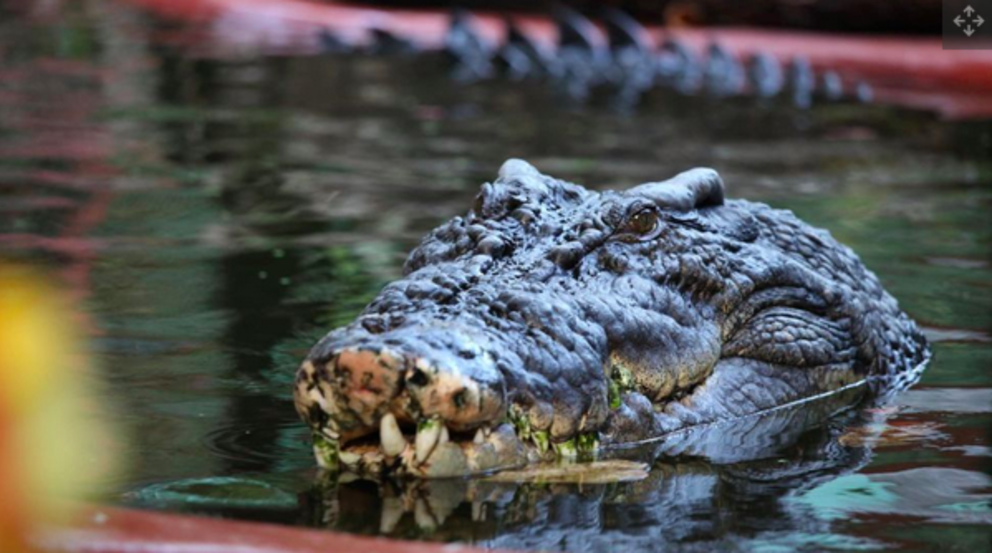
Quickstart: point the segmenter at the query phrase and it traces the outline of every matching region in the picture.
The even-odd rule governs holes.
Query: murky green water
[[[572,110],[534,84],[454,85],[431,60],[336,57],[250,57],[220,60],[183,46],[187,34],[126,7],[108,2],[83,2],[0,18],[0,257],[47,266],[77,298],[127,439],[132,471],[112,484],[107,499],[128,504],[439,541],[461,540],[488,546],[599,551],[716,548],[764,551],[906,548],[976,551],[987,547],[992,531],[992,289],[992,123],[943,123],[926,114],[863,106],[827,105],[806,113],[755,103],[653,96],[633,115],[598,106]],[[936,355],[920,384],[887,408],[852,415],[803,432],[780,429],[781,441],[751,460],[657,460],[648,479],[631,484],[515,486],[456,481],[400,489],[360,482],[331,484],[317,480],[305,433],[292,408],[290,388],[294,369],[311,344],[329,329],[350,319],[400,268],[405,253],[433,225],[467,210],[478,187],[510,156],[525,157],[545,172],[595,187],[621,187],[666,177],[697,164],[720,170],[732,194],[789,208],[855,249],[912,316],[928,328]]]

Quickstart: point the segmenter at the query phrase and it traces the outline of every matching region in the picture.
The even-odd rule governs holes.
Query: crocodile
[[[698,52],[677,37],[669,36],[656,45],[651,31],[627,13],[615,8],[600,9],[599,25],[581,13],[560,5],[552,13],[557,40],[552,44],[538,40],[534,30],[526,30],[507,17],[496,41],[490,40],[480,31],[479,18],[466,10],[453,10],[446,34],[439,43],[425,46],[398,32],[372,26],[365,44],[357,44],[352,34],[323,28],[319,36],[324,52],[364,51],[368,53],[409,55],[440,48],[455,80],[463,82],[473,82],[504,76],[512,80],[545,79],[568,101],[586,102],[595,91],[605,90],[614,106],[627,109],[636,105],[644,94],[656,88],[670,89],[684,95],[702,94],[719,98],[750,96],[762,101],[784,96],[795,106],[803,109],[811,107],[815,99],[829,101],[851,100],[870,102],[874,94],[870,85],[862,80],[845,82],[838,72],[830,69],[816,72],[806,57],[797,54],[784,61],[759,50],[739,59],[720,43],[711,41],[703,52]]]
[[[325,469],[431,478],[478,474],[558,459],[592,459],[623,448],[724,421],[750,417],[848,389],[914,378],[930,356],[925,336],[850,249],[786,211],[740,199],[726,199],[723,181],[715,170],[699,168],[620,191],[595,191],[542,174],[524,160],[506,160],[494,182],[483,184],[470,211],[431,231],[405,261],[403,278],[387,285],[353,322],[328,334],[314,346],[295,375],[295,409],[312,430],[316,460]]]

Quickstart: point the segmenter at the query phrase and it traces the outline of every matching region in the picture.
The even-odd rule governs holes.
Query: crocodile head
[[[696,425],[743,417],[866,382],[873,377],[906,373],[926,359],[927,347],[919,331],[850,250],[786,212],[746,201],[725,201],[722,179],[711,169],[693,169],[666,181],[643,184],[624,191],[595,192],[542,174],[520,159],[505,162],[496,181],[483,185],[471,211],[433,230],[408,257],[403,278],[386,286],[351,325],[332,331],[313,348],[296,375],[295,408],[313,430],[315,455],[322,466],[368,473],[392,472],[432,478],[493,471],[542,459],[591,456],[603,448],[647,440]]]

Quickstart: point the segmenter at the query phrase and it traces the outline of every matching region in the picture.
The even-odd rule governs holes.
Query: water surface
[[[77,299],[118,420],[126,430],[132,471],[109,484],[105,500],[127,504],[427,540],[464,541],[489,546],[583,551],[680,549],[819,550],[911,549],[982,550],[992,535],[992,436],[992,269],[990,265],[992,189],[992,123],[941,121],[928,114],[857,105],[823,105],[805,113],[774,104],[653,94],[633,113],[619,113],[601,99],[583,107],[569,106],[537,83],[453,84],[434,60],[348,56],[259,56],[217,59],[190,45],[190,31],[111,2],[81,2],[0,18],[0,257],[47,267]],[[696,164],[719,169],[731,194],[787,208],[851,246],[932,337],[936,356],[918,386],[888,405],[819,421],[785,419],[750,458],[661,457],[643,481],[602,485],[504,485],[457,481],[403,487],[321,479],[314,470],[305,430],[295,417],[290,394],[293,372],[309,347],[328,330],[349,320],[387,281],[398,276],[405,253],[433,226],[468,209],[477,190],[507,157],[525,157],[544,172],[594,187],[622,187],[664,178]]]

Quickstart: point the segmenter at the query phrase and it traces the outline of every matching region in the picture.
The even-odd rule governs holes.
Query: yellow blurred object
[[[0,551],[28,551],[23,538],[33,523],[55,521],[68,515],[66,500],[80,499],[96,492],[98,484],[117,469],[115,443],[109,428],[96,409],[97,397],[87,357],[83,353],[71,306],[61,293],[38,274],[25,268],[0,264],[0,499]]]
[[[15,416],[37,406],[37,402],[44,401],[44,385],[51,380],[57,367],[67,365],[65,345],[75,341],[70,329],[58,314],[66,310],[60,305],[56,295],[39,281],[36,275],[21,269],[0,267],[0,368],[3,386],[0,386],[0,404],[8,410],[8,415]]]

